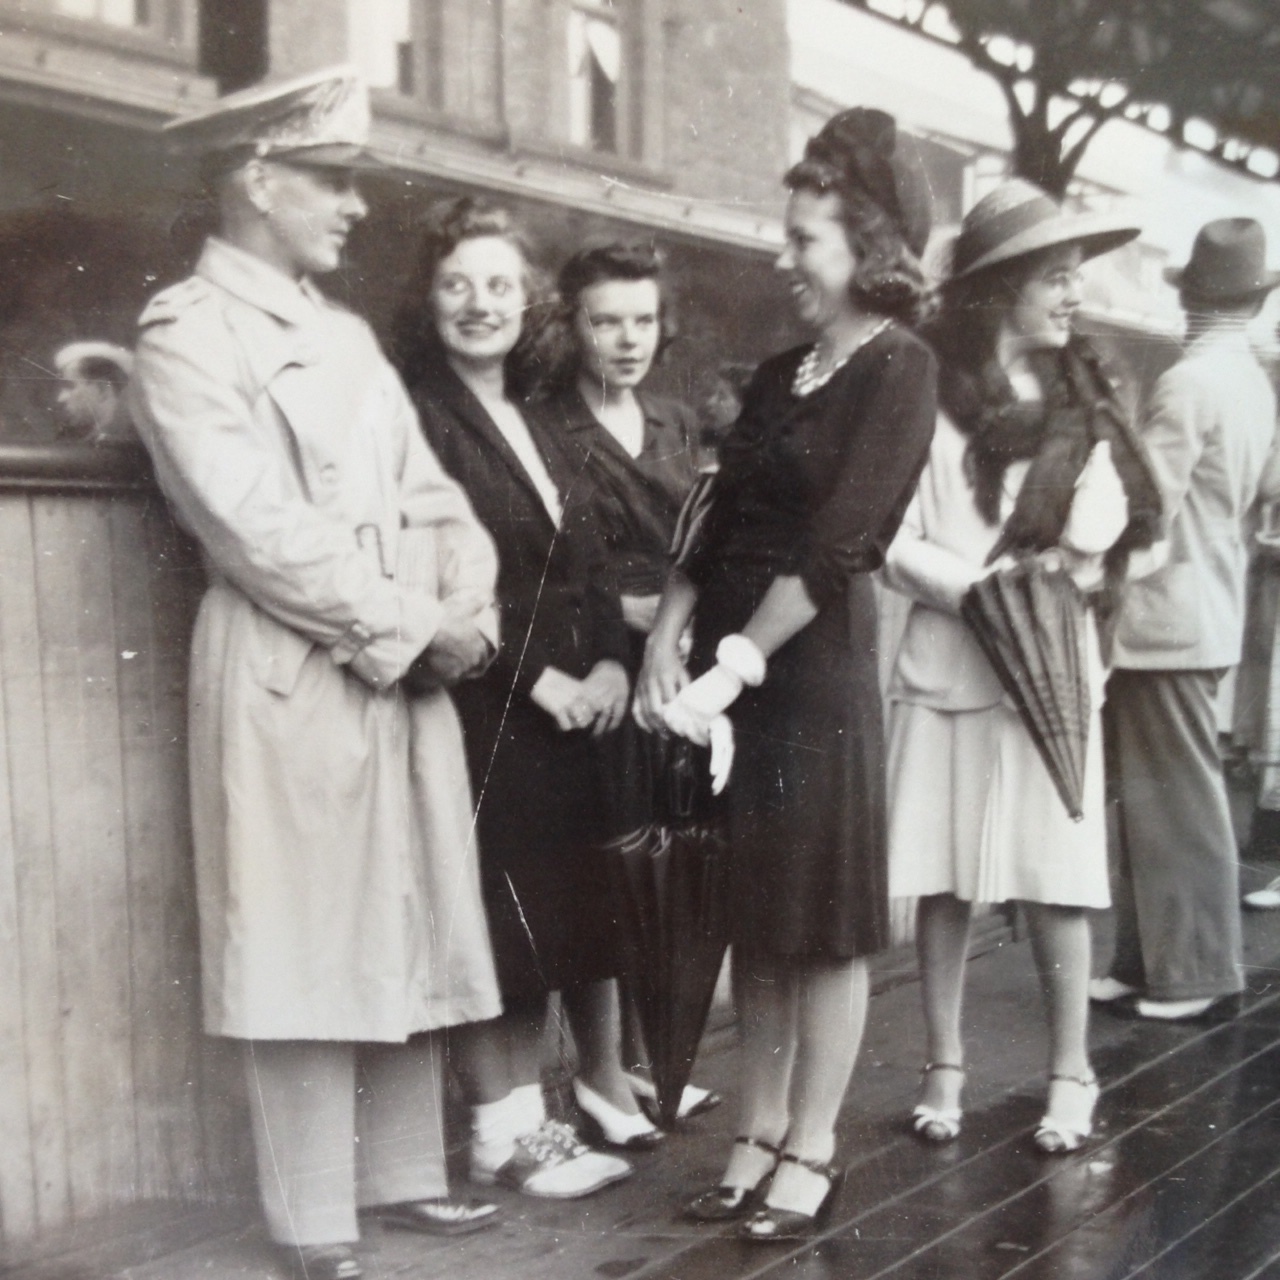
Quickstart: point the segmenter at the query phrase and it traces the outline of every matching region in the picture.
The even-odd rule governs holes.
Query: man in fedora
[[[464,496],[427,448],[406,393],[365,322],[326,300],[311,279],[338,267],[349,231],[366,212],[353,172],[367,164],[368,90],[354,73],[343,69],[229,96],[209,111],[177,122],[172,132],[201,154],[221,220],[190,277],[154,296],[142,315],[132,384],[134,417],[175,514],[200,543],[210,580],[193,635],[190,707],[191,791],[205,1030],[242,1040],[260,1190],[269,1229],[292,1270],[313,1280],[359,1277],[357,1209],[374,1208],[390,1226],[453,1235],[491,1224],[496,1207],[448,1200],[442,1134],[439,1028],[500,1013],[471,833],[471,799],[459,724],[444,686],[484,667],[496,646],[495,550]]]
[[[1099,1003],[1135,997],[1140,1016],[1167,1019],[1197,1018],[1218,999],[1242,990],[1237,854],[1218,749],[1214,698],[1221,677],[1241,656],[1247,558],[1245,520],[1254,503],[1277,421],[1275,395],[1250,346],[1246,328],[1280,278],[1266,269],[1264,229],[1251,218],[1212,221],[1199,232],[1187,267],[1167,272],[1187,315],[1187,346],[1181,359],[1158,380],[1142,432],[1163,496],[1168,559],[1156,572],[1128,584],[1119,607],[1105,713],[1107,759],[1119,802],[1115,855],[1117,943],[1108,976],[1091,983],[1091,996]]]

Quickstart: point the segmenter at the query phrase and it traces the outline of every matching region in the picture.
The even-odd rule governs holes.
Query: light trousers
[[[441,1054],[436,1035],[419,1035],[402,1045],[317,1041],[246,1041],[244,1054],[260,1193],[270,1234],[280,1244],[352,1243],[358,1239],[357,1209],[447,1195],[441,1092]]]
[[[1116,948],[1109,974],[1159,1000],[1179,1000],[1228,995],[1242,989],[1242,942],[1239,904],[1238,857],[1218,747],[1214,699],[1221,670],[1156,671],[1116,670],[1108,682],[1104,716],[1107,768],[1119,803],[1113,893],[1116,916]]]

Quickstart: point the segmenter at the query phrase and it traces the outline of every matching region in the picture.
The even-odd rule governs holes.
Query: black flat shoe
[[[470,1234],[496,1225],[500,1217],[497,1204],[470,1200],[452,1200],[446,1196],[431,1199],[380,1206],[372,1212],[385,1227],[444,1237],[453,1237]]]
[[[734,1144],[757,1148],[773,1156],[773,1163],[752,1188],[721,1184],[696,1196],[683,1207],[682,1216],[693,1221],[710,1223],[730,1221],[745,1217],[754,1211],[761,1202],[773,1172],[781,1156],[780,1148],[776,1145],[748,1136],[738,1136]]]
[[[781,1243],[801,1241],[809,1238],[826,1223],[845,1180],[846,1171],[833,1165],[807,1160],[789,1153],[781,1155],[780,1162],[794,1163],[827,1180],[828,1188],[814,1214],[766,1206],[741,1225],[739,1232],[741,1238],[758,1243]]]
[[[353,1248],[346,1244],[298,1245],[277,1245],[282,1260],[295,1280],[358,1280],[364,1273]]]

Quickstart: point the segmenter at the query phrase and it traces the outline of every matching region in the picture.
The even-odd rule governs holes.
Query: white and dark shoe
[[[558,1199],[573,1199],[590,1195],[631,1175],[633,1168],[625,1159],[587,1147],[569,1125],[547,1120],[538,1129],[515,1140],[513,1154],[497,1168],[491,1168],[472,1157],[470,1179],[480,1185],[500,1185],[532,1197]]]
[[[632,1113],[623,1112],[589,1086],[580,1077],[574,1077],[572,1083],[575,1099],[584,1117],[583,1133],[593,1145],[603,1145],[631,1151],[650,1151],[661,1143],[665,1136],[640,1109]]]
[[[687,1084],[683,1090],[677,1113],[677,1120],[686,1120],[705,1114],[720,1105],[723,1100],[722,1096],[714,1091],[692,1084]],[[657,1102],[656,1088],[652,1081],[628,1071],[626,1078],[634,1096],[652,1120],[656,1114]]]

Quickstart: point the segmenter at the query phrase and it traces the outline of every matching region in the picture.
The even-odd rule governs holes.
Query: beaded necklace
[[[793,379],[792,392],[797,398],[802,398],[826,385],[834,376],[860,350],[892,325],[893,320],[885,318],[864,335],[842,358],[819,373],[819,349],[817,343],[805,357],[797,369]]]

